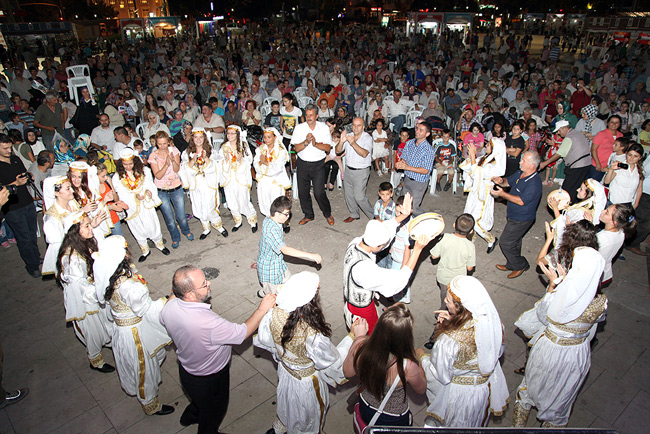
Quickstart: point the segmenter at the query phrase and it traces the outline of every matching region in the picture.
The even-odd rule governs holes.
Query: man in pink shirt
[[[209,303],[211,298],[210,283],[200,269],[189,265],[179,268],[174,274],[172,288],[174,296],[166,304],[160,314],[160,319],[175,343],[181,383],[190,398],[190,403],[186,408],[180,420],[181,425],[188,426],[195,423],[199,424],[198,433],[217,433],[226,413],[229,399],[229,373],[232,345],[239,345],[256,331],[263,317],[275,304],[275,294],[266,294],[253,314],[242,324],[231,323],[212,311]]]

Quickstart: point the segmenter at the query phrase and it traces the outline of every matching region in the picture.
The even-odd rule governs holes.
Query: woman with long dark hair
[[[419,365],[414,346],[413,327],[414,318],[404,303],[396,303],[382,314],[372,334],[355,340],[343,365],[343,373],[349,378],[357,375],[364,389],[359,396],[358,413],[366,424],[370,423],[381,404],[392,384],[398,381],[397,385],[376,421],[376,425],[389,426],[412,426],[412,416],[406,397],[406,383],[410,385],[416,393],[423,394],[426,390],[426,379]]]
[[[270,352],[278,363],[277,417],[267,434],[302,433],[316,434],[322,432],[329,403],[329,394],[328,385],[335,386],[345,381],[341,373],[342,364],[354,339],[348,335],[335,347],[330,338],[332,333],[330,324],[326,322],[321,306],[318,291],[320,284],[318,274],[305,271],[291,276],[282,286],[276,300],[277,306],[269,311],[262,320],[258,329],[258,334],[254,339],[254,345]],[[363,320],[353,326],[352,332],[357,337],[367,334],[367,324]]]
[[[66,322],[72,322],[74,331],[79,340],[86,346],[87,353],[91,368],[103,373],[107,373],[115,371],[114,367],[104,361],[101,351],[103,347],[111,342],[112,325],[108,318],[104,303],[99,303],[94,285],[92,265],[94,261],[91,255],[98,250],[97,241],[93,234],[93,229],[90,218],[84,213],[79,210],[64,217],[64,229],[66,233],[60,248],[57,260],[57,269],[59,282],[63,289]]]
[[[497,311],[486,289],[476,278],[469,276],[458,276],[450,282],[445,300],[448,310],[438,311],[438,323],[435,334],[435,343],[430,356],[426,355],[420,357],[421,364],[427,377],[427,394],[430,404],[427,411],[426,427],[479,427],[486,426],[491,413],[497,416],[502,415],[505,410],[509,394],[504,376],[498,359],[501,355],[503,336],[503,328]]]
[[[174,407],[161,404],[158,399],[158,387],[162,380],[161,367],[166,355],[165,347],[173,342],[160,322],[159,315],[168,297],[163,297],[155,301],[151,298],[147,284],[143,277],[134,273],[125,239],[120,236],[110,236],[100,246],[99,251],[94,254],[93,274],[97,296],[110,304],[111,311],[114,321],[112,333],[112,346],[116,365],[122,389],[129,395],[136,396],[146,415],[165,415],[174,412]]]
[[[113,176],[113,185],[118,196],[128,207],[126,222],[132,234],[140,246],[142,254],[138,261],[143,263],[150,254],[147,240],[151,239],[159,250],[165,255],[169,255],[170,251],[164,246],[159,220],[155,208],[161,204],[157,189],[153,181],[153,177],[149,168],[145,168],[140,158],[134,154],[133,149],[126,148],[120,152],[120,159],[115,159],[116,172]]]

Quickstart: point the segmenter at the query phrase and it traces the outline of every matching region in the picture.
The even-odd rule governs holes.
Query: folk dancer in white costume
[[[99,188],[99,180],[96,166],[89,166],[86,162],[80,161],[71,162],[67,175],[71,182],[75,200],[91,219],[103,210],[108,216],[109,212],[107,205],[113,199],[113,195],[109,194],[102,200]],[[110,218],[103,220],[99,227],[93,232],[104,237],[110,234],[111,230],[114,226]]]
[[[126,221],[130,230],[140,247],[142,254],[138,260],[143,263],[150,254],[150,250],[147,243],[148,238],[152,240],[157,248],[165,255],[169,255],[170,251],[164,246],[159,219],[155,208],[161,204],[156,186],[154,184],[151,169],[144,167],[140,157],[136,157],[133,149],[125,148],[120,153],[120,159],[115,161],[117,171],[113,177],[113,184],[120,200],[127,204],[128,208]]]
[[[487,425],[490,413],[499,416],[505,411],[509,395],[507,384],[498,359],[503,351],[503,327],[496,309],[484,286],[476,278],[469,276],[458,276],[450,282],[445,300],[449,311],[439,311],[438,324],[435,343],[430,356],[425,354],[420,361],[427,378],[427,396],[430,403],[427,412],[426,427],[483,427]]]
[[[257,215],[250,198],[250,190],[252,183],[251,168],[253,157],[246,141],[246,134],[237,125],[230,125],[226,131],[227,141],[223,143],[219,151],[219,158],[221,165],[221,177],[220,184],[224,189],[227,205],[233,217],[235,225],[232,231],[236,232],[242,226],[242,214],[246,217],[254,234],[257,230]]]
[[[264,128],[263,139],[263,144],[257,148],[253,162],[253,166],[256,172],[258,204],[260,211],[264,216],[269,217],[271,204],[277,197],[285,195],[287,189],[291,187],[291,183],[285,167],[289,159],[288,153],[282,142],[282,136],[277,129],[272,127]]]
[[[159,320],[160,312],[167,301],[167,297],[163,297],[155,301],[151,299],[147,284],[143,277],[134,273],[124,237],[118,236],[109,236],[100,246],[99,251],[93,254],[94,261],[93,268],[96,292],[98,296],[110,303],[110,307],[114,322],[112,337],[112,344],[115,361],[122,389],[129,395],[136,396],[146,415],[164,415],[174,412],[174,407],[160,404],[158,397],[158,390],[161,380],[161,367],[166,355],[165,347],[173,342]]]
[[[267,434],[316,434],[322,432],[329,403],[329,385],[334,387],[347,381],[343,374],[342,365],[353,342],[353,336],[348,335],[336,346],[330,341],[331,329],[325,320],[321,307],[318,294],[320,284],[318,274],[305,271],[291,276],[286,283],[280,285],[276,301],[277,305],[264,316],[258,330],[258,335],[254,337],[254,345],[270,351],[278,364],[277,409],[277,419]]]
[[[78,338],[86,347],[87,353],[91,368],[103,373],[109,373],[115,371],[114,367],[104,361],[101,351],[103,346],[110,344],[113,325],[109,320],[103,299],[99,303],[94,284],[92,270],[93,260],[91,255],[98,250],[98,242],[95,238],[90,218],[84,213],[76,210],[64,218],[64,229],[66,233],[61,246],[57,260],[58,277],[63,289],[66,322],[72,322],[75,333]]]
[[[43,230],[48,245],[44,259],[42,269],[42,275],[53,275],[56,271],[56,263],[60,247],[65,235],[64,224],[63,220],[71,213],[80,209],[79,205],[74,199],[74,192],[69,178],[65,176],[47,177],[43,182],[43,192],[45,208]],[[93,228],[99,227],[102,222],[106,217],[106,213],[102,212],[94,217],[91,222]],[[103,234],[98,231],[95,235],[103,238]],[[83,211],[89,210],[88,205]]]
[[[219,231],[223,237],[228,237],[228,231],[223,227],[219,209],[220,202],[219,193],[219,177],[220,165],[217,161],[218,154],[212,150],[208,136],[203,128],[193,128],[192,137],[188,147],[181,155],[181,169],[179,173],[184,188],[189,190],[193,215],[202,222],[203,232],[200,236],[201,240],[205,239],[211,231],[210,225]]]
[[[535,304],[534,308],[524,313],[515,324],[530,340],[528,345],[532,347],[526,366],[524,379],[518,388],[513,417],[514,427],[525,427],[532,406],[538,409],[537,417],[542,423],[542,427],[558,428],[566,426],[579,390],[589,371],[591,363],[590,341],[595,335],[597,322],[604,320],[607,307],[607,297],[597,292],[605,265],[605,261],[599,252],[589,247],[575,248],[572,264],[566,275],[561,265],[554,269],[539,265],[550,280],[546,295]]]
[[[488,243],[488,253],[492,252],[496,247],[498,240],[490,231],[494,223],[494,199],[489,192],[493,187],[492,177],[501,176],[505,173],[506,161],[506,149],[505,142],[498,138],[494,138],[485,145],[486,155],[476,159],[476,149],[473,145],[468,147],[468,157],[459,167],[463,170],[464,186],[464,191],[469,193],[465,205],[464,212],[472,215],[475,220],[474,231]]]

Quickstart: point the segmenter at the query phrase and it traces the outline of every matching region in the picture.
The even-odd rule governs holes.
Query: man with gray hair
[[[179,364],[180,382],[190,399],[189,403],[180,419],[181,425],[186,426],[199,423],[198,432],[217,433],[227,411],[229,396],[229,374],[232,345],[239,345],[256,331],[263,317],[275,304],[275,294],[266,294],[253,314],[242,324],[231,323],[213,312],[210,305],[211,285],[202,271],[196,267],[187,265],[180,268],[174,274],[172,284],[173,295],[165,305],[160,314],[160,320],[174,341]]]
[[[373,144],[373,139],[368,133],[364,131],[365,124],[362,118],[356,116],[352,123],[352,133],[342,134],[339,141],[335,148],[337,153],[345,152],[346,157],[345,162],[346,164],[344,176],[344,189],[346,204],[351,215],[343,221],[349,223],[360,218],[359,208],[370,219],[374,219],[374,211],[372,206],[366,195],[367,186],[370,173]]]
[[[539,155],[536,151],[530,150],[523,153],[519,163],[520,169],[509,177],[493,177],[492,180],[495,184],[495,188],[489,193],[496,198],[501,197],[507,201],[507,222],[502,234],[500,241],[501,250],[507,261],[505,265],[496,265],[496,268],[502,271],[510,271],[508,278],[510,279],[518,277],[531,267],[528,262],[521,254],[522,241],[525,234],[534,224],[536,217],[536,211],[542,196],[542,182],[537,171],[541,160]],[[509,192],[504,191],[504,187],[511,187]]]
[[[296,159],[298,191],[301,208],[304,214],[304,218],[298,224],[303,225],[315,219],[310,190],[313,185],[314,196],[329,225],[334,225],[334,219],[331,212],[331,206],[325,191],[326,175],[324,165],[325,159],[332,149],[332,139],[329,129],[325,123],[317,121],[318,108],[313,104],[309,104],[304,108],[306,121],[295,127],[291,141],[297,154],[297,161]]]
[[[48,91],[45,96],[45,101],[36,110],[34,118],[34,126],[40,129],[42,137],[43,143],[49,151],[53,151],[53,147],[52,140],[56,132],[62,135],[65,122],[63,109],[60,103],[58,103],[58,94],[54,91]]]

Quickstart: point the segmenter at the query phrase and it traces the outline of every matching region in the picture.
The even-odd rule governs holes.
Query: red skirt
[[[348,310],[354,315],[366,319],[368,326],[368,335],[371,334],[378,320],[378,316],[376,307],[375,306],[374,301],[368,306],[364,308],[359,308],[347,303]]]

